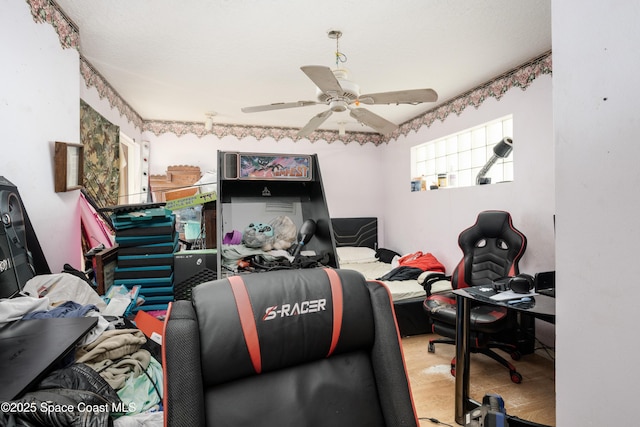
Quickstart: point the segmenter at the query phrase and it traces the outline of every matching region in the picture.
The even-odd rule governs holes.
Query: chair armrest
[[[374,308],[374,316],[375,338],[371,353],[373,367],[378,391],[381,397],[380,404],[383,409],[386,425],[394,425],[412,427],[418,427],[416,413],[403,355],[401,349],[401,341],[395,316],[392,299],[388,289],[379,282],[369,280],[367,287],[370,293],[371,303]]]
[[[451,276],[448,276],[441,272],[426,271],[420,275],[418,279],[418,283],[422,285],[425,290],[427,297],[435,293],[444,291],[451,290]]]
[[[166,426],[177,427],[205,426],[205,413],[201,367],[199,329],[196,314],[190,301],[177,301],[172,303],[166,322],[163,340],[163,358],[165,405]]]

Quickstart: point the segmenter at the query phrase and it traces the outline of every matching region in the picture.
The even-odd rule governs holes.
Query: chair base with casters
[[[492,349],[499,349],[509,354],[512,359],[517,361],[522,357],[517,345],[490,339],[493,334],[500,332],[503,328],[504,323],[510,321],[507,310],[501,307],[479,305],[471,308],[470,319],[473,331],[470,338],[470,352],[484,354],[502,365],[509,370],[511,381],[518,384],[522,382],[522,376],[513,364]],[[435,344],[444,344],[455,345],[455,327],[456,317],[455,294],[435,295],[425,301],[425,310],[429,312],[438,312],[439,320],[448,320],[452,323],[440,322],[436,323],[432,322],[431,331],[443,337],[429,340],[428,349],[429,353],[435,353]],[[451,360],[451,374],[455,376],[456,357]]]

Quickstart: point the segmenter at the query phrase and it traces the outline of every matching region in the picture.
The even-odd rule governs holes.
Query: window
[[[505,137],[511,138],[513,134],[513,120],[511,115],[417,146],[411,148],[412,191],[427,190],[431,188],[472,186],[476,184],[476,177],[483,167],[494,156],[493,147]],[[513,157],[511,153],[505,158],[498,158],[486,175],[494,183],[513,180]]]

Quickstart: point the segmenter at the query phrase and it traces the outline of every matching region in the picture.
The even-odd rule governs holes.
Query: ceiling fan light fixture
[[[344,100],[338,99],[330,102],[329,107],[330,105],[330,110],[334,112],[342,112],[346,111],[348,107],[348,103]]]

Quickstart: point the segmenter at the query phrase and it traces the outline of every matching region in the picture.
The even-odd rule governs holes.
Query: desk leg
[[[456,347],[456,365],[455,388],[455,420],[459,425],[464,425],[469,398],[469,379],[470,357],[469,345],[470,315],[470,303],[468,298],[457,295],[456,322],[456,337],[455,341]]]

